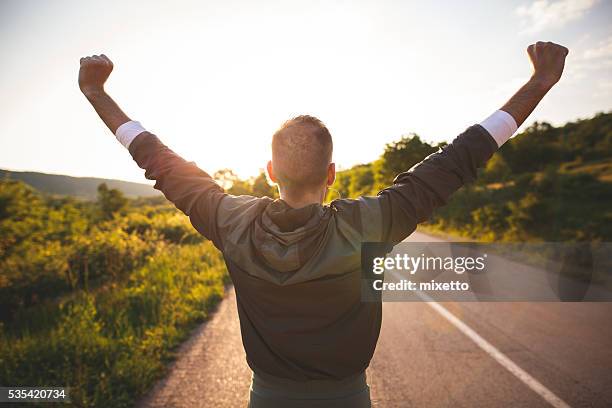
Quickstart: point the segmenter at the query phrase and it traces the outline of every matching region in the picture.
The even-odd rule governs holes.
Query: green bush
[[[122,210],[100,218],[98,203],[80,203],[41,196],[21,183],[0,182],[0,230],[11,235],[1,241],[0,264],[0,289],[2,312],[0,324],[0,384],[19,386],[69,386],[73,407],[128,407],[162,374],[165,364],[173,355],[173,349],[184,339],[195,324],[207,318],[222,296],[228,279],[221,254],[194,232],[187,218],[166,205],[150,206],[114,206]],[[106,194],[114,199],[121,196],[107,189]]]

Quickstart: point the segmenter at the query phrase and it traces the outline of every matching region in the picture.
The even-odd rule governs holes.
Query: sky
[[[79,57],[105,52],[116,65],[105,88],[124,110],[177,152],[209,172],[232,167],[242,178],[256,175],[269,159],[271,135],[287,119],[300,114],[314,114],[326,123],[334,138],[334,160],[340,169],[377,159],[386,144],[413,132],[430,142],[449,141],[467,127],[479,122],[499,107],[532,75],[525,48],[537,40],[558,42],[570,48],[565,75],[526,122],[547,121],[556,125],[612,109],[612,0],[427,1],[260,1],[242,0],[54,1],[2,0],[0,10],[0,168],[144,181],[143,173],[105,127],[77,87]]]

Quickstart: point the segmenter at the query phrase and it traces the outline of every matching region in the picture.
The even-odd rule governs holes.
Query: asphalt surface
[[[435,309],[423,302],[385,302],[383,306],[383,326],[375,355],[367,372],[374,407],[546,407],[552,404],[529,385],[529,381],[510,370]],[[546,392],[558,399],[560,406],[585,407],[612,407],[612,303],[472,303],[444,302],[439,304],[540,385]],[[181,347],[178,360],[171,366],[167,377],[154,386],[153,390],[139,403],[140,407],[246,407],[251,373],[246,363],[240,336],[234,293],[232,288],[212,319],[196,330],[190,340]],[[416,232],[410,239],[423,242],[437,239]]]

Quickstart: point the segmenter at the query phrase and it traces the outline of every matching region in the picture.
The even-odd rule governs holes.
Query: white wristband
[[[484,127],[497,143],[498,147],[500,147],[517,131],[517,125],[515,119],[508,113],[502,110],[497,110],[486,119],[479,124]]]
[[[140,134],[147,130],[137,121],[128,121],[117,128],[115,135],[117,139],[125,148],[129,148],[130,145],[135,138]]]

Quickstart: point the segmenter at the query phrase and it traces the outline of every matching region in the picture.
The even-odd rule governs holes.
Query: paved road
[[[374,407],[447,407],[502,406],[541,407],[552,406],[542,395],[557,397],[557,406],[600,407],[612,406],[612,303],[440,303],[443,307],[492,347],[529,377],[520,379],[483,348],[435,309],[424,303],[406,303],[391,302],[383,304],[384,316],[380,340],[368,373]],[[141,403],[140,407],[245,407],[250,375],[241,344],[234,294],[232,289],[211,321],[198,329],[192,338],[181,348],[180,357],[171,369],[167,378],[155,386],[153,390]],[[410,238],[417,241],[436,240],[428,236],[417,233]],[[542,386],[535,391],[530,379]]]
[[[194,334],[178,351],[179,358],[171,367],[168,376],[153,387],[152,392],[144,398],[138,406],[142,408],[215,407],[246,407],[251,377],[251,372],[246,362],[241,340],[236,304],[235,292],[232,288],[212,318],[197,329]]]

